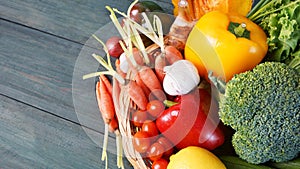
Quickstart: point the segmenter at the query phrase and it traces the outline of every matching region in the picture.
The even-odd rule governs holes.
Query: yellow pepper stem
[[[228,29],[231,33],[232,33],[237,37],[241,37],[245,38],[250,39],[250,31],[245,28],[247,27],[245,23],[238,23],[230,22]]]
[[[235,34],[239,36],[242,36],[243,35],[245,30],[246,30],[246,24],[243,23],[242,22],[239,26],[234,29]]]

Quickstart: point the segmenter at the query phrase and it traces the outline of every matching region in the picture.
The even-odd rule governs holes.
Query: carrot
[[[167,65],[166,60],[166,58],[164,54],[160,54],[160,55],[156,57],[155,62],[155,71],[156,75],[160,82],[161,83],[162,83],[165,76],[165,74],[163,70],[166,65]]]
[[[128,93],[131,99],[138,107],[139,108],[142,110],[146,110],[147,105],[148,101],[147,97],[146,97],[142,88],[134,81],[130,81],[129,84]]]
[[[133,56],[135,60],[138,65],[144,65],[144,61],[142,56],[140,52],[137,48],[133,48]]]
[[[112,119],[114,118],[115,114],[114,104],[112,98],[112,97],[109,93],[107,88],[105,85],[105,84],[101,78],[100,78],[98,83],[97,84],[96,90],[98,103],[101,113],[103,119],[106,124],[109,124]]]
[[[144,66],[140,68],[139,74],[142,80],[150,90],[150,91],[155,90],[157,89],[162,90],[162,88],[161,84],[159,80],[152,69],[150,67]]]
[[[137,74],[136,73],[135,80],[138,86],[139,85],[141,87],[146,97],[148,97],[151,92],[150,90],[145,84],[140,77],[140,76],[141,75]]]
[[[99,80],[96,84],[96,97],[98,105],[98,107],[100,111],[101,113],[102,111],[101,101],[100,97],[101,99],[100,94],[101,96],[100,89],[100,82]]]
[[[116,59],[115,64],[116,70],[119,75],[123,78],[127,77],[126,76],[126,73],[123,72],[120,67],[120,60],[118,59]]]
[[[166,95],[163,90],[155,89],[156,90],[152,90],[149,96],[149,101],[156,100],[163,101],[161,102],[165,101],[167,96]]]
[[[118,129],[118,123],[117,118],[113,117],[115,118],[112,118],[112,119],[108,125],[109,125],[109,131],[113,133],[114,132]]]
[[[179,60],[182,60],[183,58],[182,54],[181,53],[176,47],[169,45],[165,47],[165,54],[166,52],[165,56],[167,60],[170,65]]]
[[[143,66],[139,72],[139,74],[142,80],[150,90],[151,92],[149,98],[153,98],[154,95],[158,100],[163,100],[165,97],[166,96],[162,94],[163,92],[162,86],[158,78],[154,72],[150,67],[144,66]]]
[[[103,82],[107,89],[107,90],[112,97],[112,85],[105,75],[100,75],[100,78]]]

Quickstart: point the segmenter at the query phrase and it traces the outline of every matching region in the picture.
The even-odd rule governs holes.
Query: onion
[[[120,37],[116,36],[113,36],[109,38],[106,42],[106,44],[105,44],[108,50],[109,55],[117,58],[124,52],[120,44],[119,45],[119,41],[123,41],[122,40]]]

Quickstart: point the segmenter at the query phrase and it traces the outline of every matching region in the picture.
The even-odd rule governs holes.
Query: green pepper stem
[[[238,27],[234,28],[235,35],[239,36],[237,37],[242,37],[246,29],[246,24],[245,23],[241,23]]]

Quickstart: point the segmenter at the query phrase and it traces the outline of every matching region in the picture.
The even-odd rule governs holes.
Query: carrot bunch
[[[107,156],[106,151],[108,139],[108,131],[115,133],[116,137],[117,137],[116,142],[117,140],[118,157],[117,164],[119,168],[123,168],[122,155],[120,155],[121,150],[120,149],[122,146],[120,140],[120,133],[118,129],[118,121],[116,115],[113,99],[113,94],[112,96],[113,91],[113,87],[109,80],[108,80],[106,76],[100,74],[99,79],[99,80],[96,84],[96,97],[99,109],[105,124],[105,133],[103,145],[102,158],[103,161],[106,160],[106,169],[107,167]]]
[[[99,79],[96,84],[96,95],[99,109],[103,120],[105,124],[105,133],[103,145],[102,160],[106,160],[106,169],[107,167],[107,159],[106,150],[108,139],[108,131],[115,133],[117,137],[118,165],[119,168],[123,168],[120,133],[119,128],[123,123],[122,119],[118,119],[118,113],[120,110],[120,104],[119,99],[121,90],[126,89],[130,102],[129,109],[131,110],[144,112],[149,110],[149,107],[154,99],[158,101],[162,104],[162,110],[164,110],[163,100],[164,102],[167,97],[164,91],[162,84],[165,76],[164,69],[165,66],[170,65],[179,60],[183,59],[183,56],[179,49],[173,46],[168,44],[164,37],[162,29],[162,24],[160,20],[157,16],[154,16],[154,22],[153,27],[146,15],[143,15],[146,24],[142,26],[141,24],[137,23],[127,15],[117,10],[106,7],[111,13],[110,17],[121,35],[122,39],[119,43],[123,50],[125,59],[121,60],[116,58],[115,65],[111,65],[111,59],[107,47],[100,39],[95,36],[93,36],[103,47],[103,49],[106,53],[107,62],[103,57],[93,53],[93,57],[107,70],[102,72],[91,73],[84,76],[83,79],[94,77]],[[146,36],[152,41],[152,45],[145,48],[143,41],[139,34],[142,34]],[[115,12],[125,17],[121,26],[116,17]],[[125,72],[121,67],[126,61],[129,69]],[[113,83],[105,76],[107,75],[112,75]],[[142,130],[140,127],[134,131]],[[131,113],[128,117],[132,117]]]

